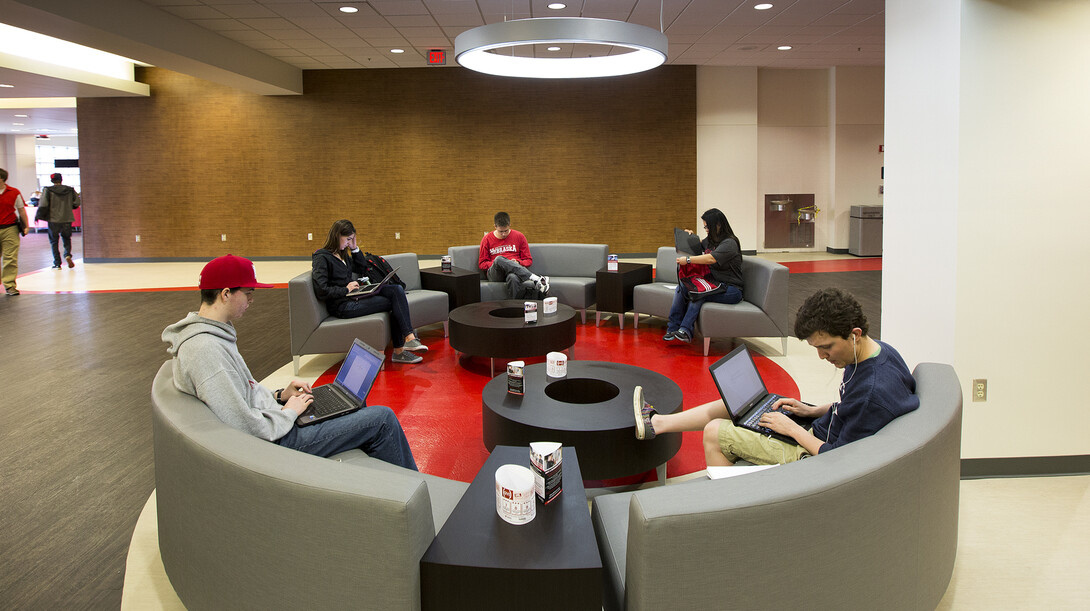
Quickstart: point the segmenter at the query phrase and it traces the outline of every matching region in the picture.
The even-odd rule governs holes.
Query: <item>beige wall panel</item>
[[[148,99],[91,99],[79,101],[81,168],[85,200],[85,255],[90,258],[203,258],[230,252],[252,256],[306,256],[320,245],[329,225],[339,217],[354,220],[363,248],[376,252],[445,253],[448,246],[477,243],[498,209],[510,212],[515,226],[535,241],[607,242],[613,252],[652,252],[661,244],[661,229],[691,222],[696,208],[696,68],[684,65],[621,78],[565,82],[494,78],[456,69],[356,70],[307,71],[303,96],[261,97],[160,69],[142,71],[153,92]]]
[[[829,70],[781,69],[759,69],[758,74],[758,119],[761,126],[824,126],[829,124]]]

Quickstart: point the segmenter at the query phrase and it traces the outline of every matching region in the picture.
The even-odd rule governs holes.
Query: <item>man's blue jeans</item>
[[[396,349],[404,346],[406,336],[414,332],[404,289],[400,285],[392,284],[387,284],[375,295],[356,300],[346,300],[339,305],[335,316],[341,318],[352,318],[385,311],[390,311],[392,344]]]
[[[725,292],[694,301],[689,300],[689,291],[679,281],[669,315],[667,332],[675,332],[682,328],[691,338],[693,334],[693,329],[701,308],[705,302],[728,304],[734,304],[742,301],[742,291],[738,287],[729,286]]]
[[[305,427],[294,426],[287,434],[276,441],[279,445],[317,456],[326,457],[357,448],[374,458],[413,470],[418,470],[407,440],[394,412],[387,406],[367,406],[355,412]]]

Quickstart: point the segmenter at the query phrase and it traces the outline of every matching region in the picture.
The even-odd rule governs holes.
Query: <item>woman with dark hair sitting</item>
[[[708,209],[701,217],[708,237],[701,241],[703,255],[677,257],[677,265],[696,264],[708,265],[711,277],[726,287],[723,292],[692,300],[689,291],[682,282],[678,284],[669,316],[667,330],[663,340],[670,341],[676,339],[687,343],[691,342],[695,323],[701,308],[705,302],[735,304],[742,300],[743,278],[741,268],[742,259],[739,239],[735,235],[724,214],[716,208]]]
[[[403,287],[393,282],[388,283],[374,295],[354,300],[347,297],[348,293],[360,287],[357,278],[368,278],[369,264],[356,243],[356,230],[350,221],[342,219],[335,222],[330,228],[325,245],[312,254],[312,272],[313,286],[316,296],[325,302],[327,310],[331,315],[341,318],[352,318],[385,311],[390,312],[391,332],[393,347],[392,363],[419,363],[423,359],[412,352],[425,352],[429,349],[416,338],[411,320],[406,295]]]

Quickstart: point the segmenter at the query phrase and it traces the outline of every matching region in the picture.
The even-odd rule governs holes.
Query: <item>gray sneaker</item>
[[[428,347],[420,342],[419,339],[414,338],[414,339],[408,341],[403,345],[404,350],[407,350],[415,352],[426,352],[429,350]]]
[[[403,350],[402,352],[393,354],[391,360],[392,363],[409,364],[414,364],[422,362],[423,358],[407,350]]]
[[[652,439],[656,436],[651,420],[652,416],[657,413],[651,405],[644,400],[643,391],[642,386],[636,386],[634,390],[633,399],[633,405],[636,429],[636,438],[640,440]]]

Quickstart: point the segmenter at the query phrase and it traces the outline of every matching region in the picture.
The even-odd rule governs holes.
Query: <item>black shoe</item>
[[[676,334],[676,332],[672,331],[667,331],[663,338],[664,341],[672,341],[676,339],[677,339]]]
[[[59,264],[54,264],[52,267],[52,269],[61,269],[61,265]]]
[[[686,343],[691,343],[692,339],[688,332],[683,329],[679,329],[675,334],[676,339]]]

